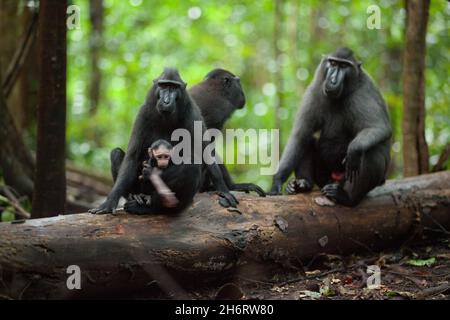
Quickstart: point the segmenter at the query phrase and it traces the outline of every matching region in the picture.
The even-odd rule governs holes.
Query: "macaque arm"
[[[178,201],[174,194],[164,181],[162,180],[160,176],[161,172],[158,168],[153,168],[151,176],[150,174],[150,179],[160,197],[162,198],[162,202],[166,204],[167,207],[175,207],[178,202]]]

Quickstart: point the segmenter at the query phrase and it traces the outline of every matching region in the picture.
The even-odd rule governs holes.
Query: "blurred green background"
[[[99,64],[101,75],[99,103],[94,113],[89,111],[89,89],[92,70],[89,55],[89,47],[94,36],[89,18],[89,0],[71,1],[81,8],[80,30],[68,30],[68,157],[80,166],[107,173],[109,169],[109,151],[114,147],[126,148],[133,121],[138,109],[142,104],[154,78],[160,74],[164,66],[177,67],[188,86],[198,83],[212,69],[218,67],[227,69],[240,76],[247,99],[246,107],[236,112],[227,124],[226,128],[276,128],[280,124],[281,152],[289,135],[295,114],[306,87],[312,79],[314,71],[322,56],[341,46],[351,47],[381,90],[389,106],[395,133],[392,153],[394,161],[390,177],[401,176],[402,165],[401,146],[402,88],[401,80],[405,22],[404,2],[391,0],[375,1],[232,1],[104,0],[104,31],[94,43],[101,43],[99,50]],[[450,68],[449,17],[450,10],[447,1],[432,1],[427,36],[426,105],[426,138],[430,148],[430,165],[435,163],[444,145],[450,141],[450,92],[447,73]],[[261,176],[257,165],[234,165],[229,167],[236,181],[255,182],[268,189],[271,176]],[[381,29],[368,30],[366,23],[368,16],[367,7],[374,4],[380,5],[381,13]],[[274,106],[278,103],[282,106],[277,119]],[[274,10],[277,2],[281,10]]]

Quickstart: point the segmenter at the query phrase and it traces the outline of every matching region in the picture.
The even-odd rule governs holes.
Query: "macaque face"
[[[168,167],[170,159],[171,159],[171,150],[164,146],[160,146],[156,149],[154,149],[150,152],[152,152],[152,157],[156,160],[157,166],[158,168],[163,169]]]

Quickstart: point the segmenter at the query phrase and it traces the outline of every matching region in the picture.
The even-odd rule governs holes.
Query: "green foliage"
[[[425,259],[426,260],[420,259],[412,259],[407,261],[407,264],[414,266],[425,266],[430,267],[436,262],[436,258],[432,257],[433,258]]]
[[[6,207],[1,213],[1,222],[7,222],[15,220],[15,213],[14,208],[10,207]]]
[[[10,204],[9,200],[5,197],[1,195],[0,196],[0,208],[1,206],[0,213],[0,222],[5,222],[15,220],[15,210]]]
[[[89,45],[91,30],[87,0],[72,1],[81,7],[81,29],[68,31],[69,47],[68,59],[69,143],[69,156],[79,164],[107,172],[109,168],[109,150],[117,146],[126,147],[133,121],[139,107],[143,102],[153,79],[157,77],[165,66],[176,66],[190,86],[198,82],[214,67],[223,67],[241,76],[243,86],[247,96],[247,106],[237,112],[226,126],[236,128],[275,128],[274,106],[278,97],[277,90],[282,90],[281,132],[282,146],[286,143],[300,100],[322,55],[340,46],[350,46],[362,61],[365,69],[379,86],[389,105],[395,134],[393,148],[394,169],[391,176],[398,176],[401,172],[401,133],[402,99],[401,70],[405,12],[402,1],[386,0],[377,2],[381,9],[381,29],[369,30],[366,25],[368,7],[373,1],[300,1],[283,1],[282,32],[274,36],[274,2],[269,0],[253,1],[220,1],[104,0],[105,20],[100,66],[102,71],[101,98],[97,113],[93,116],[88,113],[88,97],[90,76]],[[427,106],[426,137],[430,145],[431,163],[435,163],[443,146],[450,141],[450,123],[448,71],[450,66],[448,29],[450,9],[444,1],[432,1],[431,6],[427,41],[426,102]],[[237,180],[257,182],[265,187],[269,187],[270,177],[261,177],[257,165],[229,166]],[[281,57],[274,59],[274,42],[282,52]],[[275,82],[277,69],[282,74],[283,84]]]

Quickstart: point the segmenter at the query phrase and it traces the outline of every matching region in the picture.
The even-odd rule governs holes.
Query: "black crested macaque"
[[[289,194],[311,191],[314,183],[321,187],[324,195],[335,202],[348,206],[356,206],[370,190],[384,183],[390,160],[390,148],[391,128],[387,107],[380,93],[368,75],[362,70],[360,62],[356,61],[351,50],[347,48],[340,48],[334,53],[324,57],[317,69],[313,80],[306,92],[286,147],[281,158],[278,171],[273,179],[271,194],[280,194],[282,186],[293,170],[296,178],[288,183],[286,190]]]
[[[240,83],[240,78],[228,71],[223,69],[214,69],[207,74],[203,81],[193,86],[189,91],[191,96],[200,108],[203,117],[207,128],[222,130],[225,123],[231,116],[235,110],[243,108],[246,101],[244,93]],[[258,186],[252,183],[234,183],[227,169],[223,164],[219,164],[223,176],[226,184],[230,190],[247,192],[254,191],[260,196],[265,196],[265,192]],[[211,179],[206,175],[201,191],[205,191],[212,190]]]
[[[190,144],[194,147],[194,121],[200,121],[203,125],[203,120],[199,108],[192,100],[186,90],[186,86],[176,69],[166,68],[162,74],[156,79],[147,97],[136,118],[130,139],[127,152],[117,148],[111,152],[111,169],[115,184],[105,202],[97,208],[89,210],[91,213],[98,214],[109,213],[115,211],[120,198],[133,194],[142,194],[142,184],[138,177],[142,169],[142,165],[147,156],[147,151],[154,141],[163,139],[175,145],[175,141],[171,140],[172,132],[176,129],[186,129],[190,134],[191,139]],[[126,212],[141,214],[155,212],[179,212],[188,206],[201,185],[202,165],[194,163],[195,151],[190,156],[190,164],[184,163],[170,166],[162,172],[161,177],[167,185],[175,194],[179,202],[175,208],[167,208],[161,203],[155,189],[147,190],[143,193],[151,195],[151,204],[142,203],[134,198],[126,202],[124,208]],[[211,173],[223,199],[228,202],[230,206],[236,206],[237,201],[225,185],[219,183],[222,178],[218,164],[214,163],[207,168]]]
[[[245,106],[246,98],[240,83],[240,78],[228,71],[223,69],[214,69],[206,75],[203,81],[193,86],[188,90],[191,96],[199,107],[205,122],[208,128],[215,128],[221,130],[224,124],[237,109],[241,109]]]

